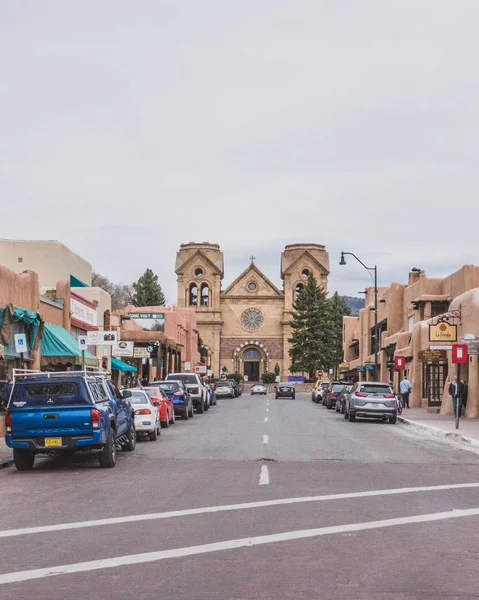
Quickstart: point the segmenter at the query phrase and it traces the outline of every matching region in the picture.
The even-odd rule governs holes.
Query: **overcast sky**
[[[95,269],[117,282],[131,283],[149,266],[158,273],[169,302],[176,302],[174,259],[180,242],[203,241],[219,242],[226,256],[225,288],[248,264],[252,252],[258,266],[279,286],[280,252],[287,243],[314,242],[327,245],[331,262],[330,289],[354,295],[371,281],[359,263],[338,267],[340,250],[355,252],[365,263],[378,264],[380,283],[405,282],[410,267],[421,267],[434,276],[446,275],[466,263],[479,264],[478,141],[479,85],[477,59],[479,52],[479,2],[475,0],[6,0],[0,1],[0,237],[15,239],[58,239],[92,263]]]

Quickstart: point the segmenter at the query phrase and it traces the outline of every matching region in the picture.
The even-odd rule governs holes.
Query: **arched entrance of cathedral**
[[[243,367],[243,375],[248,378],[248,381],[253,382],[259,381],[262,370],[261,366],[264,360],[260,351],[258,348],[248,348],[243,351],[242,357]]]

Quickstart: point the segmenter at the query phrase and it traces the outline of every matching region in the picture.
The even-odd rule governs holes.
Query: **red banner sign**
[[[452,363],[467,363],[468,359],[468,348],[467,344],[452,344]]]
[[[405,369],[405,357],[403,356],[395,356],[394,360],[395,362],[395,370],[399,371]]]

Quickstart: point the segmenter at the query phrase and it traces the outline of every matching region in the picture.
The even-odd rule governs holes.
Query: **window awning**
[[[79,349],[78,340],[62,327],[49,323],[44,323],[44,327],[40,346],[42,361],[43,364],[81,364],[82,351]],[[98,365],[98,358],[93,355],[89,351],[85,351],[85,357],[87,364],[91,364]]]
[[[111,358],[111,370],[122,371],[137,372],[137,368],[129,364],[115,358]]]

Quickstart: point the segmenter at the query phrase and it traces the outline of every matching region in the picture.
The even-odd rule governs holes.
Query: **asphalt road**
[[[80,455],[71,460],[42,458],[29,473],[4,468],[0,476],[0,599],[58,600],[66,598],[257,600],[303,599],[380,600],[479,598],[479,456],[401,426],[375,422],[348,423],[341,416],[311,402],[309,394],[298,394],[295,400],[245,396],[232,400],[221,400],[209,412],[163,430],[158,442],[140,441],[134,453],[119,454],[115,469],[100,469],[96,457]]]

